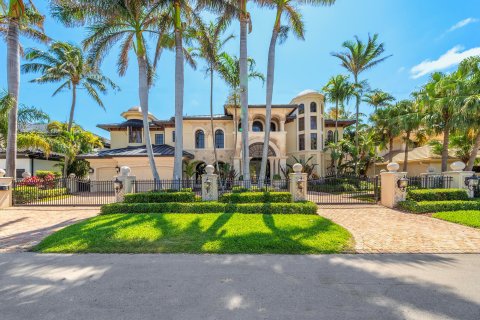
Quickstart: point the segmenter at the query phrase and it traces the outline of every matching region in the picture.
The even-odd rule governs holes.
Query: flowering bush
[[[18,186],[32,186],[44,189],[53,189],[55,186],[55,175],[50,173],[45,175],[41,178],[37,176],[30,176],[32,177],[24,178],[20,183],[19,181]]]

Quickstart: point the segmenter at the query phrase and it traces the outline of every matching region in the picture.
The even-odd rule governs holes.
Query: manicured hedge
[[[19,204],[32,202],[32,201],[61,196],[66,195],[68,192],[66,188],[43,189],[33,186],[21,186],[13,189],[13,196],[15,200],[15,203]]]
[[[405,210],[416,213],[431,213],[443,211],[448,211],[471,210],[480,210],[480,201],[457,200],[443,201],[424,201],[416,202],[411,200],[407,200],[398,203],[399,207]]]
[[[415,201],[436,201],[457,200],[469,200],[466,190],[462,189],[418,189],[416,190],[408,190],[407,199]]]
[[[143,192],[145,193],[126,194],[124,198],[124,203],[155,203],[178,202],[194,202],[196,201],[194,192]]]
[[[270,203],[268,202],[277,203],[287,203],[292,202],[292,197],[291,193],[287,192],[245,192],[241,193],[236,193],[224,194],[220,197],[219,201],[225,203]]]
[[[117,203],[104,205],[101,209],[101,214],[130,213],[134,214],[137,213],[222,213],[226,212],[231,213],[260,214],[316,214],[317,210],[316,204],[309,202],[285,203],[246,203],[240,204],[211,202],[196,202],[192,203]]]

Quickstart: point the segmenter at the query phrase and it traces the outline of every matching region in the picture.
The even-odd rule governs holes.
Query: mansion
[[[289,104],[273,105],[272,110],[271,128],[268,157],[267,176],[271,178],[275,175],[282,175],[282,169],[297,159],[310,160],[319,176],[324,176],[330,164],[328,154],[323,150],[327,140],[333,140],[335,124],[334,120],[324,118],[324,95],[311,89],[298,94]],[[184,160],[198,161],[198,168],[214,163],[214,142],[216,146],[219,162],[231,164],[238,175],[242,175],[241,168],[241,147],[242,146],[240,108],[226,104],[223,115],[214,115],[214,127],[212,132],[210,116],[183,116]],[[120,166],[129,166],[137,179],[152,179],[144,141],[141,108],[134,107],[121,114],[125,121],[121,123],[101,124],[97,126],[109,132],[111,143],[110,148],[79,156],[90,162],[90,180],[109,180],[116,176]],[[175,119],[160,120],[150,113],[150,133],[154,151],[156,165],[162,179],[170,179],[173,175],[173,161],[175,138]],[[258,176],[264,139],[265,117],[265,105],[249,105],[248,113],[250,162],[252,173]],[[338,120],[339,138],[342,139],[344,128],[356,122],[352,120]]]

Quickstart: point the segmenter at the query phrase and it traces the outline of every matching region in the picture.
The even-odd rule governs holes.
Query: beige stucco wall
[[[116,171],[116,167],[128,166],[132,169],[131,174],[136,176],[137,180],[151,180],[152,176],[147,157],[118,157],[120,158],[102,159],[89,159],[90,165],[94,170],[94,173],[89,175],[91,180],[113,180],[118,174]],[[167,180],[172,179],[173,173],[173,157],[156,157],[155,160],[157,169],[161,178]]]

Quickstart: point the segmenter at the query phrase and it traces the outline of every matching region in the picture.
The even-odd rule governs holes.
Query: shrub
[[[37,170],[36,172],[36,176],[41,179],[43,179],[47,176],[52,176],[56,179],[61,177],[62,175],[62,173],[58,171],[41,170]]]
[[[292,202],[292,195],[288,192],[246,192],[242,193],[223,194],[218,201],[226,203],[266,203],[270,202],[277,203],[287,203]]]
[[[20,186],[22,187],[17,187],[13,189],[13,195],[15,202],[19,204],[32,202],[36,200],[40,200],[53,197],[56,197],[68,194],[67,188],[42,189],[34,186]]]
[[[245,187],[241,186],[236,186],[232,187],[232,193],[240,193],[249,191],[249,189]]]
[[[157,192],[153,191],[149,192],[130,194],[126,194],[124,198],[124,203],[155,203],[178,202],[195,202],[195,194],[192,192]]]
[[[428,213],[444,211],[474,210],[480,210],[480,201],[457,200],[443,201],[424,201],[416,202],[411,200],[407,200],[398,203],[399,207],[405,210],[416,213]]]
[[[416,190],[408,190],[407,199],[415,201],[435,201],[456,200],[469,200],[466,190],[460,189],[418,189]]]
[[[102,206],[101,210],[101,214],[130,213],[217,213],[235,213],[258,214],[316,214],[317,210],[317,206],[311,202],[283,203],[245,203],[241,204],[210,202],[194,202],[192,203],[115,203]]]

